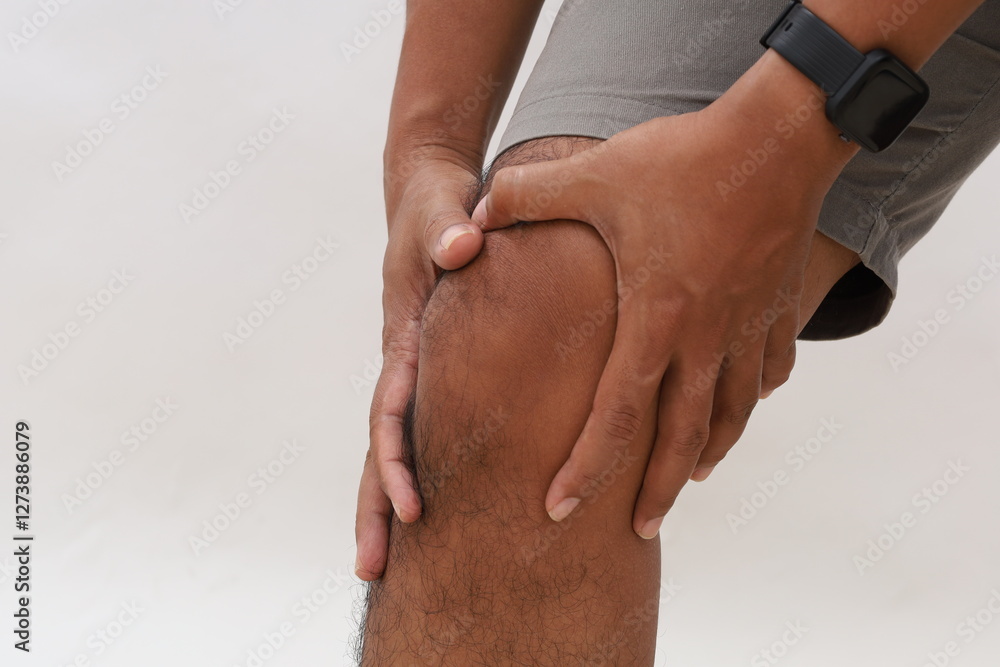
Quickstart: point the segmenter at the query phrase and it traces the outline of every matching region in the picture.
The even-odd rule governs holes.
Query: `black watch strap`
[[[819,86],[828,96],[838,91],[865,60],[865,56],[828,25],[797,0],[793,0],[760,41],[763,46],[773,49]]]

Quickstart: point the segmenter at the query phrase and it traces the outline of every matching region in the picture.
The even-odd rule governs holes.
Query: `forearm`
[[[495,3],[478,0],[409,0],[407,10],[407,22],[391,109],[388,136],[384,155],[387,201],[392,202],[394,193],[424,158],[439,158],[453,161],[474,173],[481,168],[488,143],[516,76],[543,0],[511,0]]]
[[[826,96],[820,88],[775,51],[769,49],[713,106],[719,123],[738,125],[739,144],[733,155],[744,158],[744,151],[759,151],[768,141],[768,160],[758,171],[771,173],[789,184],[790,194],[823,198],[850,159],[860,150],[857,144],[840,140],[841,131],[826,118],[824,108]],[[860,51],[867,52],[877,48],[889,50],[913,69],[919,69],[980,4],[983,0],[927,0],[908,13],[902,9],[899,0],[807,0],[804,4]]]
[[[958,27],[982,4],[984,0],[922,0],[905,3],[900,0],[806,0],[805,5],[830,25],[863,53],[878,48],[887,49],[915,70],[920,68]]]

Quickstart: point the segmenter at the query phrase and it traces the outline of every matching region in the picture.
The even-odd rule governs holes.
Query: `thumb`
[[[586,195],[584,184],[586,173],[578,162],[568,158],[546,162],[502,168],[494,175],[490,191],[473,212],[472,220],[485,231],[511,226],[521,221],[538,221],[560,219],[580,219],[581,201]]]
[[[427,220],[424,232],[424,241],[428,253],[436,265],[445,270],[454,270],[466,265],[480,252],[483,242],[482,230],[472,222],[465,209],[457,202],[441,208],[433,209]]]

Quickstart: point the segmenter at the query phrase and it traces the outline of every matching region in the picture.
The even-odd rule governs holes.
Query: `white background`
[[[358,586],[352,578],[355,486],[366,446],[372,371],[379,363],[381,257],[385,241],[380,156],[404,18],[397,16],[349,62],[341,49],[385,2],[246,1],[221,17],[209,1],[68,2],[23,44],[9,41],[39,9],[38,1],[10,0],[0,10],[0,126],[0,323],[0,514],[5,517],[0,552],[0,663],[7,665],[248,665],[248,654],[285,623],[295,631],[264,665],[346,665]],[[967,643],[958,626],[1000,590],[998,401],[1000,397],[1000,279],[989,282],[959,311],[946,297],[1000,247],[997,183],[1000,155],[995,155],[968,183],[931,235],[903,262],[900,295],[886,324],[861,338],[834,344],[803,344],[794,378],[758,408],[746,437],[708,483],[689,487],[665,526],[663,573],[681,589],[661,606],[659,665],[752,665],[758,651],[781,639],[787,621],[809,628],[778,665],[920,665],[952,639],[961,651],[948,663],[965,667],[993,665],[1000,654],[1000,615]],[[13,650],[13,428],[21,418],[32,426],[32,653]],[[735,536],[725,518],[779,469],[791,478]],[[276,288],[286,298],[246,341],[231,351],[222,337]],[[854,560],[908,509],[918,521],[861,576]],[[886,358],[942,307],[950,320],[897,372]],[[189,223],[178,212],[231,159],[241,172]],[[242,492],[252,499],[230,526],[196,554],[189,540]],[[844,426],[801,471],[785,461],[786,452],[814,437],[825,417]],[[925,515],[911,499],[942,476],[952,460],[971,468]],[[106,118],[115,126],[74,170],[59,177],[53,167]],[[318,237],[340,245],[296,290],[281,277],[315,250]],[[267,125],[276,107],[295,116],[251,162],[238,146]],[[167,76],[123,119],[115,100],[142,83],[146,67],[159,67]],[[289,439],[304,449],[263,491],[250,477],[276,457]],[[151,432],[133,452],[121,434],[142,421]],[[77,306],[88,299],[112,296],[91,322]],[[37,375],[21,378],[36,349],[52,356]],[[164,422],[150,422],[158,398],[180,406]],[[556,3],[545,10],[528,61],[537,55]],[[116,269],[134,277],[120,293],[104,292]],[[101,483],[81,503],[66,504],[88,477]],[[142,609],[123,632],[115,623],[125,603]],[[74,322],[81,328],[61,349],[46,345]],[[121,457],[107,480],[96,473],[117,449]],[[295,605],[312,594],[318,602],[308,617]],[[118,635],[109,646],[98,639],[100,630]]]

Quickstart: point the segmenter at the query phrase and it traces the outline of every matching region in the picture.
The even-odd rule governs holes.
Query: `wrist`
[[[443,149],[433,151],[400,163],[395,163],[396,171],[391,171],[387,168],[384,178],[387,221],[390,233],[399,226],[397,222],[400,211],[449,208],[455,206],[464,207],[464,199],[479,181],[479,170],[471,170],[464,162],[449,151]]]
[[[415,178],[429,171],[439,171],[443,168],[449,173],[453,173],[459,178],[478,178],[482,168],[482,155],[470,149],[468,144],[450,137],[443,131],[430,130],[423,133],[411,133],[400,139],[395,139],[390,135],[383,154],[384,184],[385,195],[388,203],[397,198]]]
[[[740,126],[739,137],[759,137],[765,135],[769,148],[782,155],[781,162],[789,172],[806,178],[826,192],[859,149],[857,145],[840,139],[840,130],[829,121],[825,113],[826,96],[819,87],[776,52],[768,50],[725,94],[709,107],[724,114]]]

